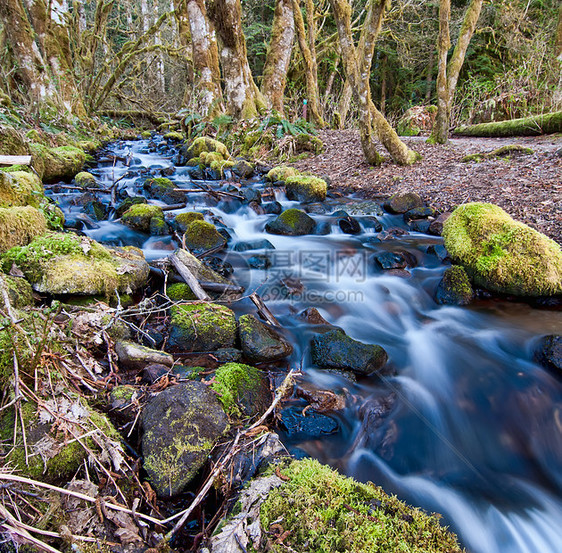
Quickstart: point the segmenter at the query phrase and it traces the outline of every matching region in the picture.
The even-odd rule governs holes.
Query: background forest
[[[40,113],[44,122],[66,117],[69,110],[74,116],[99,115],[125,116],[130,111],[142,112],[156,122],[160,114],[179,112],[214,117],[225,114],[236,119],[256,115],[256,109],[243,112],[235,106],[228,88],[231,77],[224,54],[230,47],[235,57],[246,57],[251,73],[244,78],[265,95],[264,103],[258,95],[257,108],[275,107],[290,122],[302,116],[303,100],[308,99],[310,120],[336,128],[346,128],[357,116],[356,102],[346,87],[345,69],[330,1],[244,0],[237,2],[190,0],[86,0],[4,0],[0,9],[0,45],[2,49],[0,89],[4,106],[11,102],[23,107],[20,115]],[[450,127],[561,110],[559,50],[561,38],[555,39],[560,16],[558,0],[495,0],[484,2],[461,72],[450,116]],[[371,95],[375,105],[394,124],[409,107],[422,104],[435,104],[438,60],[439,1],[399,0],[389,3],[374,51],[370,74]],[[208,77],[206,68],[219,62],[204,56],[214,56],[210,43],[218,36],[223,90],[205,99]],[[454,46],[469,0],[452,0],[450,22],[451,41]],[[351,23],[353,36],[358,40],[369,2],[352,2]],[[287,75],[282,102],[273,98],[283,90],[283,83],[267,81],[273,69]],[[274,29],[276,9],[285,26]],[[296,7],[303,17],[292,18]],[[274,63],[285,63],[285,68],[275,69]],[[237,27],[240,16],[244,38]],[[60,109],[60,100],[71,110]],[[224,116],[216,124],[228,124]],[[310,95],[318,94],[317,103]]]

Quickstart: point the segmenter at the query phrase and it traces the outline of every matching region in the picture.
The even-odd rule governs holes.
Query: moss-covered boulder
[[[286,178],[285,184],[287,197],[290,200],[305,202],[312,202],[323,201],[326,199],[327,189],[327,185],[326,181],[320,178],[316,177],[301,175],[297,175]]]
[[[176,185],[169,179],[164,177],[160,177],[156,178],[151,178],[146,180],[143,185],[144,189],[150,197],[160,200],[170,205],[175,204],[184,203],[186,199],[185,192],[176,189]]]
[[[344,476],[313,459],[304,459],[300,461],[294,461],[280,471],[284,479],[279,478],[274,486],[269,486],[269,493],[262,493],[257,496],[266,497],[259,509],[259,520],[263,536],[255,528],[251,535],[266,538],[260,546],[254,542],[258,551],[284,552],[288,550],[301,551],[306,543],[306,551],[321,551],[325,553],[347,552],[368,553],[407,551],[413,553],[463,553],[455,535],[440,525],[438,516],[429,515],[423,510],[411,507],[396,498],[385,493],[383,489],[373,484],[364,484]],[[268,538],[277,526],[282,521],[283,540]]]
[[[165,224],[162,208],[158,206],[138,203],[131,206],[121,217],[121,222],[130,228],[137,231],[150,233],[153,226],[153,219],[157,220],[154,224],[162,222],[161,223]]]
[[[387,199],[383,204],[384,209],[389,212],[395,214],[402,214],[413,209],[424,207],[424,202],[418,194],[414,192],[401,192],[394,195]]]
[[[184,233],[187,229],[189,225],[193,222],[197,220],[204,221],[204,215],[198,212],[185,212],[179,214],[175,217],[173,222],[174,226],[179,232]]]
[[[217,349],[233,347],[236,339],[236,320],[233,311],[224,306],[210,303],[177,304],[171,308],[171,314],[169,332],[169,347],[175,350],[190,351],[213,351]]]
[[[151,399],[142,412],[143,435],[142,439],[143,465],[153,488],[159,497],[171,497],[181,492],[204,464],[211,450],[216,442],[228,428],[227,418],[215,394],[202,382],[186,382],[176,386],[170,387]]]
[[[180,132],[176,131],[171,131],[164,134],[164,139],[169,142],[174,143],[178,143],[184,140],[185,139],[184,135]]]
[[[226,413],[233,418],[250,417],[264,411],[270,403],[271,397],[267,378],[260,370],[254,367],[239,363],[226,363],[217,369],[210,387],[217,395]]]
[[[313,364],[321,368],[330,369],[339,369],[351,371],[357,374],[368,376],[374,373],[379,373],[384,367],[388,359],[386,351],[379,345],[362,343],[349,337],[341,330],[333,330],[328,332],[317,335],[312,339],[310,347],[311,357]]]
[[[437,303],[444,305],[469,305],[473,299],[474,294],[470,280],[464,269],[460,266],[454,266],[447,269],[437,287],[435,297]]]
[[[224,247],[226,244],[226,240],[223,235],[221,235],[213,224],[208,222],[196,219],[188,225],[184,235],[185,243],[186,247],[193,251],[199,253],[211,249]]]
[[[33,143],[29,145],[32,156],[32,165],[44,182],[55,182],[61,180],[70,180],[83,169],[86,159],[86,154],[82,149],[71,146],[63,146],[55,148],[50,148],[38,143]]]
[[[98,188],[100,187],[96,180],[95,176],[90,173],[85,171],[80,171],[74,178],[76,185],[85,188]]]
[[[307,152],[311,152],[317,155],[321,153],[324,149],[324,145],[321,139],[311,134],[307,133],[299,133],[294,137],[295,145],[295,152],[298,153]]]
[[[287,178],[292,177],[298,175],[298,171],[292,167],[284,166],[275,167],[268,172],[266,176],[266,179],[271,182],[286,182]]]
[[[178,158],[178,165],[185,165],[190,160],[194,158],[200,158],[201,154],[213,153],[217,153],[224,159],[228,159],[230,155],[226,146],[219,141],[208,137],[198,137],[190,144],[185,144],[180,150]]]
[[[18,246],[25,246],[35,238],[47,232],[47,222],[42,212],[31,206],[21,206],[23,207],[0,208],[0,253],[5,252],[11,248]]]
[[[293,348],[289,341],[287,340],[273,328],[260,321],[253,314],[242,315],[239,319],[239,335],[241,348],[245,356],[250,360],[256,362],[270,362],[282,359],[292,354]]]
[[[14,171],[6,172],[0,171],[0,207],[6,207],[30,205],[38,208],[44,205],[46,201],[42,184],[38,176],[33,173],[25,171]]]
[[[482,203],[470,203],[458,207],[443,225],[444,244],[452,258],[464,267],[473,281],[478,285],[496,292],[521,296],[540,296],[562,294],[562,250],[558,244],[523,223],[514,220],[498,206]]]
[[[26,142],[25,136],[21,131],[9,126],[0,125],[0,155],[26,155],[30,153]]]
[[[34,304],[33,293],[32,287],[25,278],[15,277],[10,276],[0,273],[0,286],[2,286],[7,293],[11,308],[17,308],[15,309],[26,307]],[[3,295],[0,295],[0,305],[3,310],[7,309]]]
[[[308,214],[301,210],[294,208],[290,208],[282,213],[275,219],[267,223],[265,227],[266,232],[273,234],[293,236],[312,234],[316,227],[316,222]]]
[[[147,199],[143,196],[135,196],[133,197],[129,197],[123,200],[116,208],[114,214],[115,218],[121,218],[126,211],[134,205],[143,204],[147,204]]]
[[[57,295],[92,295],[103,294],[110,296],[116,293],[130,293],[144,284],[149,276],[149,267],[143,256],[142,251],[132,247],[114,248],[106,248],[93,240],[72,234],[50,232],[38,237],[26,246],[12,248],[1,256],[2,268],[8,272],[14,263],[20,269],[36,291]]]

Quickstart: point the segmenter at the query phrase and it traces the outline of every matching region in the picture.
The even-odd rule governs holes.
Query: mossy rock
[[[300,133],[295,136],[295,149],[296,153],[305,152],[311,152],[315,154],[319,154],[324,150],[324,145],[321,139],[313,135],[305,133]]]
[[[130,228],[137,231],[150,233],[151,227],[151,220],[155,218],[163,221],[163,212],[161,207],[153,205],[139,203],[131,206],[121,217],[121,222]]]
[[[485,160],[485,155],[480,153],[475,153],[477,154],[471,154],[464,156],[461,160],[462,163],[467,163],[472,162],[479,163]]]
[[[83,150],[72,146],[63,146],[55,148],[49,148],[41,144],[31,143],[30,148],[32,156],[32,165],[44,182],[55,182],[60,180],[64,180],[68,181],[81,171],[86,161],[86,155]]]
[[[456,536],[440,525],[439,517],[430,515],[420,509],[411,507],[372,484],[364,484],[343,476],[312,458],[292,462],[287,468],[280,470],[284,477],[282,484],[271,490],[260,507],[260,521],[263,532],[268,533],[281,519],[285,538],[281,544],[272,539],[268,540],[267,550],[280,553],[288,550],[301,551],[306,543],[306,551],[365,553],[392,552],[405,551],[413,553],[463,553]]]
[[[323,201],[326,199],[327,189],[327,185],[326,181],[320,178],[316,177],[301,175],[288,177],[285,182],[287,199],[302,202],[314,202]]]
[[[7,293],[10,302],[10,306],[17,309],[33,305],[34,303],[32,288],[28,281],[23,278],[10,276],[0,273],[0,281]],[[0,297],[0,305],[3,309],[7,309],[3,297]]]
[[[82,171],[76,175],[74,179],[77,185],[83,188],[98,188],[100,187],[95,178],[92,174],[88,172]]]
[[[21,246],[25,246],[35,238],[44,234],[47,230],[47,222],[43,213],[31,206],[21,206],[23,207],[0,208],[0,253],[3,253],[14,247]],[[9,271],[10,267],[6,270]]]
[[[187,160],[197,157],[200,157],[202,153],[216,152],[221,155],[224,160],[230,157],[227,147],[220,141],[207,137],[200,137],[195,139],[192,143],[186,150],[186,154]]]
[[[219,367],[215,372],[211,389],[216,392],[225,412],[232,418],[250,417],[264,411],[269,404],[271,399],[267,379],[261,371],[254,367],[239,363],[227,363]]]
[[[13,263],[19,267],[36,291],[56,295],[91,295],[104,294],[109,297],[115,293],[130,293],[144,284],[149,276],[149,267],[143,256],[142,251],[132,247],[114,248],[106,248],[93,240],[70,233],[48,232],[25,246],[10,248],[1,258],[3,270],[9,271]]]
[[[266,179],[272,182],[286,182],[287,178],[292,177],[298,175],[298,171],[292,167],[284,166],[275,167],[268,172],[266,176]]]
[[[447,305],[469,305],[473,299],[474,294],[470,280],[464,269],[460,266],[454,266],[447,269],[437,287],[435,300],[438,304]]]
[[[227,307],[216,304],[193,303],[179,305],[171,307],[171,315],[169,333],[169,344],[172,349],[186,351],[213,351],[217,349],[233,347],[236,339],[236,321],[234,313]]]
[[[187,283],[175,283],[167,286],[166,290],[166,294],[170,300],[175,301],[187,301],[196,300],[197,298]]]
[[[271,327],[260,321],[253,314],[241,315],[239,321],[239,335],[242,350],[244,354],[250,361],[259,362],[273,362],[287,357],[293,353],[293,346],[281,335]]]
[[[24,171],[13,171],[9,172],[0,172],[0,207],[6,207],[30,205],[34,207],[38,207],[46,201],[42,184],[39,178],[35,174]]]
[[[143,464],[153,488],[159,497],[170,497],[179,494],[193,478],[206,461],[209,453],[217,441],[228,428],[228,421],[220,403],[214,393],[203,383],[192,381],[170,387],[151,399],[142,411],[142,423],[144,431],[142,440]]]
[[[187,229],[190,224],[196,220],[204,221],[204,216],[198,212],[185,212],[177,215],[174,219],[174,226],[179,232],[184,233]]]
[[[316,222],[308,214],[301,210],[294,208],[290,208],[282,213],[275,219],[267,223],[265,227],[266,232],[273,234],[293,236],[312,234],[316,228]]]
[[[29,154],[29,151],[24,134],[20,131],[12,127],[0,125],[0,155],[25,155]]]
[[[164,135],[164,139],[170,142],[178,143],[183,141],[185,137],[184,136],[181,132],[175,131],[170,131]]]
[[[170,179],[163,177],[154,178],[148,179],[144,182],[143,187],[144,189],[150,197],[160,200],[170,205],[185,202],[186,197],[185,192],[177,190],[175,184]]]
[[[514,220],[497,205],[481,203],[470,203],[458,207],[443,225],[443,235],[445,247],[453,259],[464,267],[471,278],[478,285],[496,292],[521,296],[548,296],[562,293],[562,250],[558,244],[525,224]]]
[[[487,157],[509,157],[516,156],[531,155],[535,152],[530,148],[517,144],[513,144],[500,147],[487,154]]]
[[[196,219],[188,225],[184,235],[185,243],[186,247],[192,251],[201,252],[212,249],[226,246],[226,240],[223,235],[221,235],[213,224],[208,222]]]
[[[424,203],[421,197],[416,192],[401,192],[396,194],[395,194],[386,200],[383,204],[384,209],[389,212],[395,214],[402,214],[413,209],[424,207]]]
[[[143,196],[136,196],[134,197],[129,197],[122,201],[117,207],[115,211],[115,218],[121,218],[128,209],[134,205],[141,204],[147,204],[147,199]]]

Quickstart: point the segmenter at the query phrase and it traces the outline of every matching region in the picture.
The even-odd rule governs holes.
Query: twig
[[[281,327],[280,323],[277,320],[258,294],[255,292],[249,295],[250,300],[254,303],[258,310],[259,315],[267,321],[271,325],[277,327]]]

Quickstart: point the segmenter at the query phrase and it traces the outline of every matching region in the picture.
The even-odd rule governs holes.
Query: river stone
[[[436,236],[441,236],[444,224],[451,214],[450,212],[446,212],[440,214],[437,218],[431,221],[428,231],[429,234]]]
[[[408,263],[405,257],[401,254],[393,252],[387,251],[383,251],[375,254],[374,258],[376,262],[383,270],[398,269],[402,269],[406,267]]]
[[[137,231],[149,233],[151,229],[152,219],[156,219],[164,223],[163,212],[160,206],[139,203],[135,203],[124,212],[121,218],[121,222],[130,228]]]
[[[185,192],[177,190],[175,184],[170,179],[163,177],[147,179],[142,186],[149,196],[162,201],[169,205],[182,203],[186,201],[186,196]]]
[[[262,239],[261,240],[257,240],[245,242],[240,242],[235,245],[233,249],[237,252],[244,252],[253,250],[268,249],[275,249],[275,248],[268,239]]]
[[[379,204],[371,200],[352,202],[345,205],[345,209],[349,215],[362,216],[380,216],[384,215],[384,211]]]
[[[320,202],[326,200],[327,189],[327,185],[326,181],[320,178],[316,177],[301,175],[289,176],[285,182],[287,199],[302,202]]]
[[[555,375],[562,378],[562,335],[549,335],[543,337],[539,342],[534,354],[535,360]]]
[[[473,299],[474,295],[471,283],[465,270],[459,266],[452,266],[446,270],[437,288],[435,297],[437,304],[448,305],[469,305]]]
[[[274,329],[259,320],[252,314],[242,315],[239,319],[239,334],[242,350],[245,356],[252,361],[257,362],[268,362],[280,360],[292,354],[293,348],[289,342]]]
[[[121,365],[127,368],[141,370],[147,365],[156,363],[171,367],[174,361],[173,357],[169,354],[162,351],[152,349],[132,342],[124,341],[118,341],[115,345],[115,352]]]
[[[142,412],[142,424],[144,433],[142,438],[143,466],[157,495],[163,498],[171,497],[181,492],[204,464],[216,441],[224,434],[228,427],[227,418],[215,394],[203,383],[193,381],[170,387],[151,399]]]
[[[349,370],[358,374],[367,376],[380,371],[386,363],[388,358],[386,351],[380,345],[365,344],[349,337],[343,332],[339,330],[334,330],[315,336],[311,343],[311,356],[313,364],[321,368],[341,369]]]
[[[290,208],[284,212],[275,219],[267,223],[265,227],[266,232],[272,234],[292,236],[297,236],[311,234],[313,233],[316,227],[315,221],[307,214],[303,211],[295,208]]]
[[[394,195],[387,199],[383,204],[384,209],[390,213],[399,214],[406,213],[406,212],[415,208],[419,208],[424,206],[424,202],[418,194],[413,192],[401,192]]]
[[[246,179],[251,177],[254,173],[254,168],[252,164],[245,160],[238,160],[233,167],[232,170],[235,174],[242,178]]]
[[[412,221],[422,219],[426,219],[430,217],[435,217],[436,213],[436,210],[430,207],[417,207],[407,211],[403,216],[403,220],[407,223],[409,223]]]
[[[263,205],[264,212],[267,214],[278,215],[282,213],[282,205],[277,200],[270,202]]]
[[[216,304],[208,303],[204,304],[184,304],[172,306],[169,333],[169,344],[171,349],[186,351],[213,351],[220,348],[229,348],[234,346],[236,338],[236,321],[234,313],[227,307]]]
[[[313,439],[318,439],[328,435],[336,433],[340,427],[336,419],[313,410],[308,410],[304,415],[302,408],[292,407],[284,409],[281,413],[281,417],[280,424],[285,431],[288,437],[295,441],[304,439],[308,440]]]
[[[361,233],[361,226],[357,220],[349,216],[345,216],[338,220],[338,224],[343,233],[353,235]]]
[[[474,283],[491,291],[519,296],[550,296],[562,293],[562,250],[559,244],[528,226],[511,218],[503,209],[492,204],[480,203],[468,203],[458,207],[443,225],[444,244],[454,261],[463,266]]]
[[[211,223],[199,220],[195,220],[187,226],[184,236],[185,244],[188,249],[194,252],[201,253],[204,251],[216,248],[223,248],[226,244],[226,240],[223,235],[219,233],[216,227]]]

